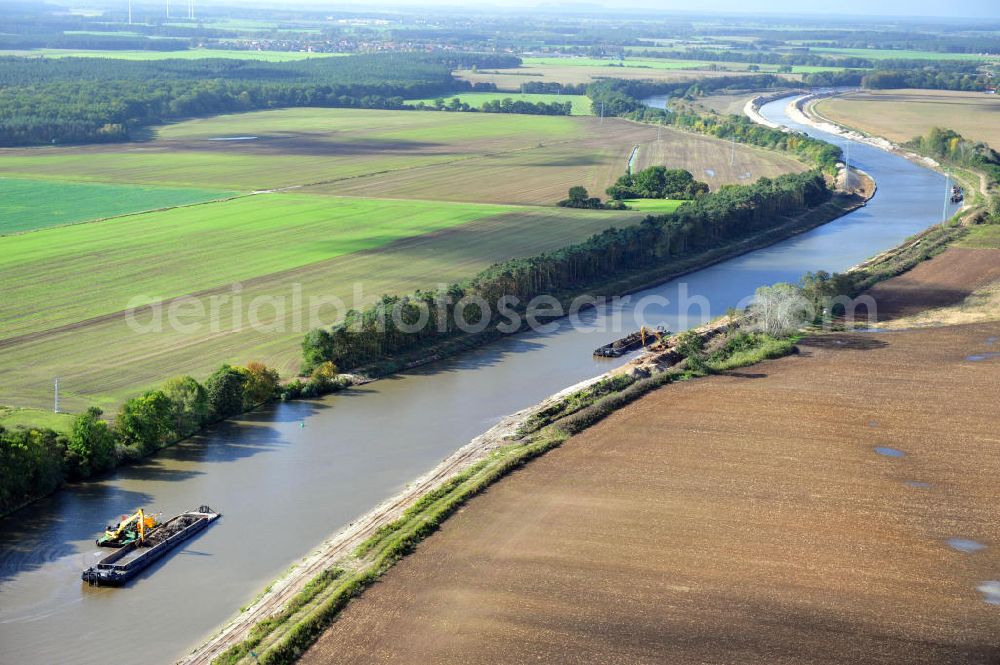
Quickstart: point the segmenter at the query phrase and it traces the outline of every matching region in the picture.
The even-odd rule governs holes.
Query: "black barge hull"
[[[82,573],[82,580],[93,586],[123,586],[147,567],[183,542],[200,532],[221,516],[207,506],[201,506],[198,510],[185,512],[159,526],[146,544],[140,546],[132,543],[113,552]]]
[[[644,347],[646,344],[654,342],[669,335],[669,332],[661,326],[654,330],[650,329],[637,331],[594,350],[593,356],[597,357],[616,358],[630,352]]]

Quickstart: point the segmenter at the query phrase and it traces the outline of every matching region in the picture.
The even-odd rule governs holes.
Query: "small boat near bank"
[[[93,586],[122,586],[151,564],[183,542],[195,535],[219,518],[220,514],[203,504],[197,510],[187,511],[161,524],[157,524],[137,538],[133,539],[101,559],[97,564],[83,571],[81,579]],[[140,515],[138,524],[146,525],[140,511],[136,513]]]

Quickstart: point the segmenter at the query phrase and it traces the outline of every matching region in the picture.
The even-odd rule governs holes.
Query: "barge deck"
[[[203,530],[221,515],[208,506],[202,505],[199,509],[185,512],[171,519],[154,529],[142,543],[132,542],[116,550],[100,560],[97,564],[86,569],[82,574],[82,580],[93,586],[122,586],[144,569],[181,543]]]

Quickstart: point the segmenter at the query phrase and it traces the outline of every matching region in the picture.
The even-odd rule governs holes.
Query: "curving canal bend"
[[[867,145],[851,145],[852,162],[877,179],[879,191],[869,205],[811,232],[697,272],[636,295],[628,303],[588,313],[581,327],[562,321],[552,332],[523,334],[457,357],[315,402],[280,404],[164,451],[143,465],[124,468],[103,480],[73,486],[0,522],[0,662],[25,664],[65,662],[124,665],[172,662],[214,631],[267,584],[332,533],[394,493],[507,414],[524,408],[559,390],[610,368],[609,361],[594,361],[591,350],[617,336],[603,329],[611,316],[623,315],[627,329],[637,301],[645,295],[660,295],[671,301],[645,310],[647,320],[678,330],[699,323],[699,306],[691,307],[687,321],[677,303],[683,295],[704,298],[706,316],[718,316],[763,284],[796,280],[807,270],[842,270],[941,220],[943,176]],[[219,522],[122,589],[88,588],[79,580],[80,570],[96,556],[92,540],[107,520],[139,505],[171,515],[205,502],[225,514]],[[784,114],[787,98],[764,106],[764,116],[793,126]],[[794,127],[841,144],[845,140],[806,127]]]

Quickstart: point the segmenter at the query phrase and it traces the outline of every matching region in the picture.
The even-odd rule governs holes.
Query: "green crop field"
[[[352,228],[347,220],[329,234],[316,232],[323,224],[313,223],[313,233],[300,232],[298,224],[287,224],[289,240],[312,252],[311,258],[324,255],[331,257],[290,271],[265,272],[299,262],[290,253],[274,248],[269,266],[255,268],[258,277],[241,283],[239,314],[235,314],[233,297],[224,301],[217,315],[208,316],[197,331],[171,327],[166,313],[162,331],[137,332],[124,316],[92,320],[57,330],[50,329],[0,348],[0,376],[4,377],[4,402],[43,408],[51,403],[52,375],[60,377],[61,400],[67,410],[79,411],[94,403],[112,411],[122,400],[183,372],[203,378],[222,362],[243,363],[256,359],[275,366],[287,377],[298,371],[301,337],[309,328],[334,322],[343,310],[310,308],[313,298],[340,298],[347,306],[363,306],[384,293],[408,293],[469,277],[496,261],[514,256],[527,256],[578,242],[613,225],[619,227],[640,221],[645,213],[512,207],[504,214],[495,214],[499,207],[458,206],[459,211],[483,210],[494,212],[444,229],[444,223],[435,218],[420,226],[424,228],[440,227],[439,232],[402,237],[405,233],[418,233],[415,225],[398,233],[393,223],[382,223],[376,234],[385,244],[371,248],[364,228]],[[82,285],[46,274],[56,257],[50,251],[36,270],[36,264],[13,271],[21,277],[37,275],[50,289],[45,296],[65,304],[80,300],[80,306],[72,307],[76,318],[92,318],[101,309],[123,307],[122,301],[141,291],[138,285],[130,289],[128,280],[169,288],[186,278],[178,272],[180,262],[201,275],[203,284],[217,284],[216,293],[233,296],[234,287],[220,277],[250,272],[216,264],[217,274],[204,265],[207,255],[214,255],[217,262],[255,261],[257,252],[267,252],[275,233],[255,242],[253,233],[241,240],[230,238],[231,233],[212,233],[207,222],[186,249],[157,236],[149,240],[160,247],[184,252],[177,260],[157,255],[152,265],[124,255],[108,264],[95,254],[79,259],[78,268],[96,273]],[[354,215],[354,227],[375,216],[388,218],[386,203],[375,200],[350,202],[358,212]],[[250,326],[250,309],[261,299],[279,302],[280,311],[264,306],[260,315],[265,326]],[[19,311],[4,308],[0,325],[6,332],[10,316],[19,317],[30,286],[15,295],[22,303]],[[105,228],[105,223],[43,231],[1,240],[56,234],[81,228]],[[451,206],[445,204],[424,204],[428,215],[445,215]],[[204,246],[214,241],[230,243],[228,253]],[[95,246],[122,245],[106,234]],[[65,321],[68,318],[55,312],[46,313],[50,321]],[[414,209],[414,202],[397,203],[403,212]],[[88,291],[95,283],[110,291]],[[136,317],[145,326],[151,317]],[[72,246],[61,245],[63,252],[72,252]],[[140,273],[158,272],[143,278]]]
[[[872,59],[915,59],[938,60],[955,60],[970,61],[999,60],[997,55],[984,55],[969,53],[951,53],[930,51],[910,50],[850,48],[832,48],[811,46],[809,51],[822,55],[836,55],[867,58]]]
[[[424,234],[515,210],[504,206],[328,197],[293,194],[265,194],[198,206],[134,215],[95,224],[85,224],[0,238],[0,281],[8,285],[0,309],[0,326],[7,337],[46,329],[128,308],[130,297],[168,298],[290,269],[353,252],[374,248],[401,238]],[[23,279],[27,275],[46,276],[42,279]]]
[[[70,432],[74,416],[66,413],[55,413],[51,410],[28,408],[15,408],[0,406],[0,427],[11,429],[19,427],[40,427],[49,428],[61,432]]]
[[[196,189],[84,183],[71,183],[48,180],[0,178],[0,235],[25,232],[60,225],[208,201],[232,196],[233,192]]]
[[[661,214],[669,213],[673,212],[685,202],[684,200],[662,199],[628,199],[623,202],[632,209],[643,212]]]
[[[103,58],[135,60],[200,59],[215,58],[258,60],[273,62],[285,62],[320,57],[333,57],[348,54],[270,51],[231,50],[217,49],[193,49],[177,51],[112,50],[57,49],[41,48],[43,49],[13,50],[0,50],[0,56],[43,57],[55,58],[70,57]]]
[[[63,404],[76,412],[94,403],[112,412],[121,401],[176,374],[189,373],[202,379],[222,362],[265,361],[290,377],[298,368],[302,335],[310,328],[336,321],[336,308],[313,321],[312,298],[336,298],[360,308],[384,293],[402,294],[466,278],[496,261],[556,249],[608,228],[639,222],[646,212],[558,209],[554,205],[572,186],[582,185],[598,196],[624,172],[633,147],[639,146],[640,161],[686,168],[713,185],[741,181],[744,172],[772,175],[802,166],[778,154],[737,146],[736,166],[727,171],[732,147],[716,139],[614,119],[496,114],[338,109],[287,109],[192,120],[158,128],[149,142],[0,150],[0,174],[47,188],[37,199],[40,212],[84,196],[56,197],[63,187],[94,193],[78,218],[107,217],[121,211],[122,196],[100,196],[101,188],[207,186],[237,193],[227,200],[148,212],[0,237],[0,279],[6,288],[0,304],[0,371],[6,404],[42,408],[50,405],[52,376],[59,376]],[[231,297],[196,321],[195,329],[166,325],[157,332],[138,332],[128,321],[150,322],[151,310],[126,311],[131,306],[156,298],[201,303],[216,296]],[[250,326],[253,303],[266,300],[260,315],[270,327]],[[366,299],[354,300],[356,285],[362,286]],[[257,137],[253,140],[212,141],[239,137]]]
[[[508,98],[517,101],[524,101],[534,103],[560,103],[573,102],[572,115],[577,116],[593,115],[589,98],[583,95],[564,95],[531,93],[521,94],[481,92],[471,92],[443,98],[447,104],[451,99],[457,98],[475,108],[481,107],[483,103],[490,101],[501,101]],[[407,100],[407,104],[416,104],[422,102],[427,105],[434,105],[435,98]]]

